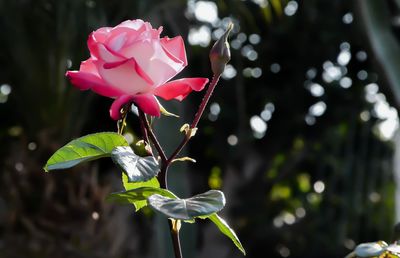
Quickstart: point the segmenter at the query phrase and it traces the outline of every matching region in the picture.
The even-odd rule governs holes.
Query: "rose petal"
[[[137,29],[138,30],[126,27],[121,27],[117,26],[110,31],[110,34],[106,42],[107,47],[111,49],[116,52],[119,52],[122,48],[127,46],[138,40],[140,35],[146,30],[145,26],[142,26]]]
[[[110,113],[110,117],[115,120],[119,120],[121,117],[121,112],[120,112],[123,106],[132,102],[132,100],[133,96],[127,95],[123,95],[121,96],[115,100],[114,101],[111,106],[109,111]]]
[[[173,77],[181,71],[184,67],[183,62],[176,59],[169,57],[162,47],[159,41],[153,41],[149,42],[145,41],[141,41],[134,44],[128,46],[124,48],[119,53],[128,58],[134,58],[142,68],[150,77],[154,82],[155,85],[162,85]]]
[[[107,40],[107,47],[117,52],[118,51],[122,48],[127,40],[127,37],[128,33],[124,31],[116,32],[114,35]]]
[[[96,65],[92,62],[95,61],[91,58],[90,58],[86,60],[82,62],[81,62],[80,66],[80,70],[78,71],[84,72],[91,73],[95,75],[99,76],[98,71]]]
[[[116,99],[112,104],[110,108],[110,117],[115,120],[119,120],[121,117],[121,112],[120,112],[123,106],[129,104],[133,102],[136,105],[145,113],[150,115],[159,117],[160,115],[160,108],[158,103],[154,95],[148,94],[145,94],[141,95],[137,95],[133,96],[129,95],[124,95]]]
[[[66,74],[67,78],[71,81],[72,84],[81,90],[86,90],[90,89],[95,92],[103,96],[110,97],[116,97],[121,95],[122,93],[120,90],[113,87],[108,84],[100,77],[96,66],[91,58],[81,63],[79,71],[68,71]]]
[[[185,78],[177,80],[171,81],[165,84],[158,87],[154,90],[154,94],[163,98],[166,100],[175,99],[181,101],[193,90],[197,91],[201,91],[205,86],[208,82],[208,78]]]
[[[90,34],[88,40],[88,44],[89,42],[92,43],[94,42],[99,43],[103,43],[106,41],[108,34],[111,30],[113,28],[109,27],[103,27],[101,28],[100,28]]]
[[[148,84],[153,85],[154,83],[151,79],[142,69],[137,63],[134,58],[130,58],[132,59],[127,59],[125,60],[112,63],[106,63],[102,66],[106,69],[112,69],[122,65],[128,62],[131,62],[137,74],[141,76]]]
[[[140,19],[135,19],[137,20],[128,20],[121,23],[114,28],[118,28],[120,27],[129,28],[134,30],[138,30],[142,28],[144,26],[150,26],[150,30],[151,28],[150,22],[149,24],[147,21],[147,23]]]
[[[128,95],[133,95],[137,94],[146,93],[153,89],[153,85],[150,79],[143,70],[137,63],[134,59],[130,59],[113,63],[104,63],[103,61],[99,60],[94,61],[101,77],[109,84],[123,92]]]
[[[136,105],[145,113],[150,115],[153,116],[159,117],[160,115],[160,109],[159,104],[155,96],[151,94],[144,94],[142,95],[136,95],[133,100]]]
[[[125,57],[112,50],[112,49],[108,47],[105,44],[101,43],[91,43],[89,48],[91,55],[94,59],[98,59],[107,62],[114,62],[121,61],[125,59]]]
[[[165,37],[160,40],[160,42],[163,48],[166,52],[168,56],[169,56],[173,59],[177,59],[181,62],[183,62],[184,66],[187,66],[187,60],[184,42],[181,36],[176,36],[178,37],[171,38]]]
[[[143,20],[137,19],[135,20],[131,20],[125,21],[115,27],[114,29],[125,28],[129,28],[137,31],[140,32],[141,40],[155,39],[159,39],[159,37],[163,29],[163,27],[159,27],[158,29],[153,29],[151,24],[148,22],[144,22]],[[144,33],[142,35],[142,32],[146,32]]]
[[[81,90],[86,90],[90,89],[95,92],[103,96],[110,97],[116,97],[121,95],[122,93],[121,91],[111,86],[101,79],[99,75],[96,67],[91,59],[89,59],[83,62],[82,62],[80,67],[80,71],[68,71],[66,74],[67,78],[71,81],[72,84]]]

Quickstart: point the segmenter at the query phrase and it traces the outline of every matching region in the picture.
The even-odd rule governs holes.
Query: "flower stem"
[[[175,256],[175,258],[181,258],[183,257],[182,254],[180,242],[179,232],[179,228],[176,228],[176,225],[174,225],[174,221],[175,223],[179,222],[177,221],[168,220],[169,225],[172,239]]]
[[[143,124],[148,134],[148,136],[151,140],[159,155],[163,164],[164,163],[167,161],[167,158],[161,146],[152,130],[146,117],[144,113],[144,112],[139,109],[139,117]],[[146,137],[145,135],[144,137]]]
[[[216,86],[219,80],[220,76],[221,75],[214,75],[211,82],[203,99],[201,103],[193,121],[190,127],[192,128],[196,128],[199,121],[202,116],[203,113]]]
[[[196,114],[193,121],[190,126],[190,130],[196,128],[202,116],[212,94],[219,80],[220,76],[221,75],[214,75],[205,95],[204,96]],[[179,146],[177,148],[173,153],[168,159],[167,162],[168,164],[172,162],[174,158],[178,155],[190,139],[191,137],[190,135],[186,134]]]
[[[146,128],[145,122],[146,123],[142,117],[138,120],[140,120],[140,125],[142,133],[144,139],[143,139],[145,143],[150,144],[148,133],[148,130]]]
[[[151,128],[147,119],[143,111],[139,110],[139,116],[141,123],[142,130],[145,140],[149,138],[152,142],[158,153],[161,159],[161,167],[160,172],[157,177],[160,183],[160,187],[164,189],[168,189],[167,178],[168,169],[170,165],[174,159],[181,151],[188,142],[192,136],[190,131],[185,134],[185,136],[174,152],[173,152],[168,159],[160,144]],[[220,75],[214,75],[212,80],[202,101],[195,116],[193,121],[190,126],[189,130],[192,130],[196,128],[214,90],[219,80]],[[173,222],[177,223],[178,222],[169,219],[168,222],[170,230],[174,250],[175,258],[183,258],[182,254],[180,241],[179,234],[179,227]]]
[[[166,156],[160,144],[151,128],[147,119],[143,111],[139,110],[139,117],[141,122],[143,135],[146,138],[150,138],[159,155],[161,159],[161,169],[159,174],[157,177],[160,183],[160,187],[164,189],[168,189],[167,180],[167,176],[168,168],[170,164],[168,161]],[[175,258],[183,258],[181,250],[181,247],[179,235],[179,228],[175,227],[172,220],[168,220],[171,236],[172,241],[174,249]]]

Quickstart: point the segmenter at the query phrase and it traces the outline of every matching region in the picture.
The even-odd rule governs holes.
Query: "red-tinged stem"
[[[160,172],[157,177],[160,183],[160,187],[164,189],[168,189],[167,180],[167,176],[168,168],[170,164],[168,161],[166,156],[160,144],[151,128],[147,119],[143,111],[139,110],[139,116],[142,126],[143,126],[142,130],[145,138],[149,137],[157,151],[161,159],[161,168]],[[174,249],[175,258],[182,258],[181,246],[180,241],[179,234],[179,230],[175,229],[172,221],[168,220],[171,236],[172,241]]]
[[[181,247],[180,243],[179,230],[174,229],[173,227],[173,223],[171,220],[167,220],[169,221],[169,225],[172,239],[175,256],[175,258],[180,258],[184,257],[182,255]]]
[[[190,126],[190,130],[196,128],[202,116],[211,96],[212,96],[214,90],[219,80],[220,76],[221,75],[214,75],[205,95],[204,96],[196,114],[193,121]],[[182,141],[177,148],[173,153],[168,159],[167,162],[168,164],[172,162],[175,157],[179,154],[186,144],[187,144],[191,137],[190,135],[186,134],[183,139]]]
[[[148,131],[146,128],[145,122],[146,123],[142,117],[140,117],[140,125],[143,136],[145,143],[150,144],[149,140]]]
[[[161,159],[162,163],[165,163],[167,160],[167,158],[158,140],[153,132],[145,115],[144,112],[139,109],[139,117],[143,124],[147,132],[149,137],[153,143],[153,144],[157,151]]]
[[[152,142],[158,153],[161,159],[161,167],[160,172],[157,177],[160,183],[160,187],[164,189],[168,189],[167,178],[168,169],[170,165],[174,159],[181,151],[188,142],[192,136],[191,136],[190,132],[186,133],[185,136],[174,152],[173,152],[168,159],[150,126],[148,121],[143,111],[139,110],[139,117],[141,121],[142,130],[145,140],[149,138]],[[196,128],[202,116],[212,94],[219,80],[220,75],[214,75],[212,80],[202,101],[196,113],[193,121],[190,126],[189,130],[192,130]],[[180,246],[179,230],[174,225],[172,220],[168,220],[169,226],[175,254],[175,258],[182,258],[181,245]]]
[[[211,82],[203,99],[201,103],[193,121],[190,127],[192,128],[196,128],[203,113],[216,86],[219,80],[220,76],[221,75],[214,75]]]

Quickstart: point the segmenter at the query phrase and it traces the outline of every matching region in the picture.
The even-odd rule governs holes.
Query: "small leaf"
[[[225,197],[221,191],[213,190],[185,199],[177,199],[155,194],[149,197],[148,200],[149,205],[154,209],[162,213],[170,218],[182,220],[190,220],[197,217],[202,216],[209,215],[219,211],[224,207],[225,203]]]
[[[128,182],[128,178],[125,173],[122,173],[122,179],[123,185],[126,191],[137,189],[143,187],[160,188],[160,186],[159,182],[156,177],[155,177],[148,181],[144,182]],[[135,206],[136,210],[137,211],[146,206],[147,206],[147,200],[143,200],[141,201],[131,201],[131,203]]]
[[[179,118],[179,116],[168,111],[159,103],[158,103],[159,105],[161,114],[166,115],[164,116],[169,116]]]
[[[189,124],[185,124],[181,126],[180,131],[181,133],[185,132],[185,135],[190,138],[194,137],[198,129],[199,128],[191,128]]]
[[[112,202],[123,204],[135,203],[139,201],[146,201],[148,197],[155,194],[159,194],[163,196],[165,196],[176,199],[177,197],[171,192],[167,190],[159,188],[153,187],[140,187],[138,188],[126,191],[119,192],[113,193],[107,196],[106,200]]]
[[[195,136],[197,132],[198,128],[190,128],[187,134],[189,135],[189,138],[191,138]]]
[[[183,124],[180,129],[180,132],[183,133],[183,132],[188,133],[186,132],[190,129],[190,125],[186,123],[187,124]]]
[[[146,142],[143,140],[138,140],[132,147],[134,153],[141,157],[146,156],[152,155],[153,152],[152,151],[151,145]]]
[[[180,161],[181,162],[189,161],[195,163],[196,163],[196,160],[192,158],[188,157],[181,157],[179,158],[173,159],[172,162]]]
[[[239,239],[234,231],[230,227],[225,220],[220,217],[216,214],[212,214],[212,215],[208,217],[218,228],[223,234],[230,238],[239,250],[245,255],[246,255],[246,253]]]
[[[120,166],[123,171],[128,177],[128,182],[144,182],[149,180],[157,175],[160,170],[157,160],[155,160],[153,156],[141,157],[135,154],[132,149],[128,146],[120,146],[113,149],[111,153],[111,157],[114,162],[115,163]]]
[[[47,162],[44,169],[47,173],[51,170],[62,169],[70,168],[81,163],[105,157],[109,157],[113,149],[118,146],[128,146],[126,139],[121,135],[111,132],[102,132],[88,135],[81,137],[70,142],[55,152],[50,158]]]

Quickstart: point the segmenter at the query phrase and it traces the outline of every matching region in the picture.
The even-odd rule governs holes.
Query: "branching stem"
[[[205,95],[202,100],[194,119],[180,144],[177,146],[176,150],[172,153],[170,157],[167,157],[160,144],[150,125],[144,112],[139,109],[139,116],[144,140],[148,142],[150,140],[156,149],[161,159],[161,167],[160,172],[157,177],[160,183],[160,187],[164,189],[168,189],[167,178],[168,169],[171,164],[175,158],[182,150],[191,138],[192,137],[191,130],[195,130],[202,116],[212,94],[219,80],[220,75],[214,75]],[[175,258],[182,258],[181,246],[180,242],[179,233],[179,228],[173,223],[181,223],[178,221],[174,221],[169,219],[168,221],[175,254]]]
[[[202,116],[212,94],[219,80],[220,76],[221,75],[214,75],[205,95],[204,96],[196,114],[193,121],[190,126],[190,129],[195,129],[197,126]],[[188,142],[190,140],[191,136],[190,134],[186,133],[183,139],[171,156],[168,158],[167,163],[171,163],[173,159],[177,156]]]

